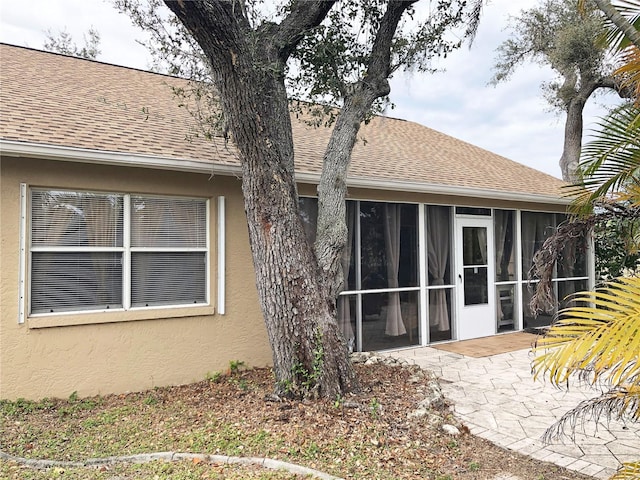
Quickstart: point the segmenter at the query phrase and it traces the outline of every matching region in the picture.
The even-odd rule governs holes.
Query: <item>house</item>
[[[233,147],[216,136],[210,142],[195,134],[198,127],[190,112],[179,106],[171,87],[184,87],[184,80],[137,70],[4,44],[0,46],[1,77],[0,192],[1,210],[0,267],[0,397],[6,399],[115,393],[196,381],[238,359],[256,367],[270,364],[271,354],[257,299],[240,184],[240,168]],[[562,181],[416,123],[378,116],[362,129],[348,179],[349,246],[343,260],[346,283],[339,300],[339,322],[355,350],[379,350],[485,336],[548,324],[552,314],[531,315],[527,274],[534,253],[555,225],[563,220],[567,201],[561,197]],[[314,195],[330,130],[310,127],[294,118],[295,152],[303,219],[311,237],[315,212]],[[564,262],[557,270],[554,282],[557,298],[591,285],[593,262],[582,247],[568,244]]]

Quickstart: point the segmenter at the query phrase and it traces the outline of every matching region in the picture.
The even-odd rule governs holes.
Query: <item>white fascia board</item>
[[[139,167],[197,173],[241,176],[241,167],[237,165],[223,165],[205,161],[139,154],[106,151],[6,140],[0,139],[0,154],[19,157],[121,166]],[[567,205],[572,201],[568,198],[537,194],[502,191],[419,182],[357,178],[347,178],[347,185],[354,188],[364,188],[380,190],[436,194],[479,198],[560,205]],[[318,184],[321,175],[313,173],[296,173],[296,182]]]
[[[428,194],[434,194],[502,200],[560,205],[567,205],[571,203],[571,199],[558,196],[493,190],[459,186],[407,181],[370,179],[362,178],[347,178],[347,187],[360,188]],[[319,183],[319,174],[296,174],[296,180],[302,183]]]
[[[215,164],[211,162],[196,160],[140,154],[107,151],[22,142],[4,140],[0,140],[0,154],[10,156],[36,158],[50,160],[120,166],[137,167],[198,173],[232,175],[241,175],[241,166]]]

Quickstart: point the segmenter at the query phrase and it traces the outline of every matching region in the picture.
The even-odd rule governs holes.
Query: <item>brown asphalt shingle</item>
[[[0,139],[16,141],[190,160],[208,161],[218,165],[239,165],[232,146],[226,147],[222,139],[207,141],[194,134],[197,130],[195,121],[187,110],[178,106],[178,100],[172,93],[171,86],[184,86],[187,82],[177,78],[0,43]],[[540,195],[558,195],[563,182],[553,177],[416,123],[387,117],[375,117],[369,124],[362,127],[359,141],[353,152],[349,178],[375,182],[387,181],[412,182]],[[293,116],[297,173],[319,173],[324,150],[330,136],[330,129],[308,127]]]

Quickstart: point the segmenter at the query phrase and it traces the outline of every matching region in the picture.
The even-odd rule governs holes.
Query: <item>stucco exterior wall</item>
[[[271,353],[258,303],[239,179],[234,177],[134,168],[21,158],[0,158],[0,374],[0,399],[67,397],[74,391],[81,396],[143,390],[157,386],[187,383],[203,379],[207,373],[227,369],[230,360],[241,360],[254,367],[271,364]],[[105,191],[109,192],[194,196],[210,198],[210,295],[211,305],[206,307],[163,309],[27,317],[24,324],[18,324],[19,269],[20,183],[34,187]],[[565,206],[418,193],[349,188],[349,199],[535,210],[564,212]],[[223,316],[215,312],[217,285],[217,217],[216,198],[223,195],[226,200],[226,311]],[[299,186],[300,195],[315,196],[315,185],[304,184]]]
[[[207,373],[227,368],[230,360],[241,360],[254,367],[271,364],[271,354],[257,299],[245,217],[239,182],[236,178],[150,170],[6,157],[0,160],[0,363],[0,399],[67,397],[75,391],[81,396],[142,390],[158,386],[186,383],[203,379]],[[20,219],[20,182],[35,187],[51,187],[88,190],[208,197],[211,201],[211,281],[210,290],[211,307],[148,310],[144,312],[109,312],[100,314],[62,315],[26,319],[24,324],[18,324],[19,233]],[[216,286],[216,198],[224,195],[226,203],[226,314],[215,314]]]

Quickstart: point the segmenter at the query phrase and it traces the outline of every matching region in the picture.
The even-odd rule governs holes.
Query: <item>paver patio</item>
[[[478,358],[426,347],[384,353],[390,356],[403,359],[432,371],[440,377],[443,391],[447,398],[454,403],[455,412],[473,434],[484,438],[500,446],[598,478],[608,478],[619,466],[620,462],[636,460],[640,457],[640,429],[635,425],[612,421],[608,426],[602,425],[596,426],[591,422],[578,426],[575,437],[575,443],[569,438],[560,439],[549,445],[543,444],[541,437],[545,430],[565,413],[582,401],[597,395],[594,391],[584,386],[572,385],[568,391],[560,390],[541,379],[534,381],[531,372],[531,353],[526,349]]]

